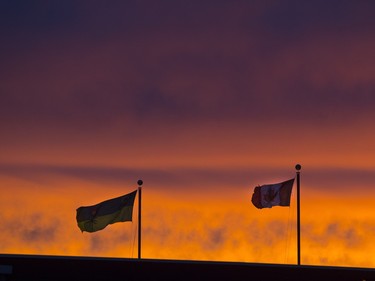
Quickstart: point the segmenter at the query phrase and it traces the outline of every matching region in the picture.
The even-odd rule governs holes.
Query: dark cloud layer
[[[182,3],[173,1],[135,1],[103,3],[96,2],[16,2],[7,1],[2,3],[1,32],[5,39],[2,47],[1,86],[1,122],[3,126],[18,128],[25,126],[44,127],[107,127],[119,120],[125,124],[185,123],[213,120],[228,120],[232,122],[277,121],[291,122],[297,114],[300,120],[311,123],[327,120],[334,122],[341,120],[361,119],[363,115],[370,114],[375,103],[373,74],[367,75],[374,65],[373,56],[369,55],[375,44],[369,35],[375,26],[371,11],[375,10],[374,5],[367,1],[322,1],[306,2],[296,1],[270,2],[191,1]],[[348,85],[340,85],[348,76],[357,77]],[[315,77],[321,74],[330,80],[317,82]],[[342,70],[341,60],[348,61],[346,70]],[[367,69],[364,74],[358,73],[356,68]]]
[[[30,181],[45,186],[52,186],[56,182],[60,182],[61,178],[72,179],[77,179],[103,185],[114,184],[127,185],[136,187],[137,179],[142,179],[145,185],[152,189],[156,189],[160,188],[164,190],[167,188],[178,190],[187,187],[199,190],[203,188],[215,190],[218,187],[232,189],[249,189],[249,194],[256,185],[271,184],[269,177],[271,174],[275,180],[284,180],[295,176],[294,172],[283,169],[270,168],[266,169],[244,168],[235,169],[229,168],[182,168],[160,169],[96,167],[72,166],[17,165],[3,165],[0,166],[0,175],[10,176],[19,179]],[[375,174],[373,170],[348,169],[334,169],[323,167],[321,169],[313,168],[304,170],[301,177],[303,185],[315,190],[326,191],[355,192],[358,188],[363,192],[366,190],[370,191],[375,180]]]
[[[39,183],[44,182],[47,186],[49,181],[59,181],[59,176],[70,178],[75,178],[103,184],[112,183],[136,184],[138,179],[143,179],[144,183],[150,186],[160,187],[164,188],[169,187],[173,187],[177,189],[179,185],[186,186],[196,185],[200,189],[202,185],[215,184],[221,184],[225,183],[230,186],[243,186],[249,182],[257,176],[268,174],[270,171],[251,171],[242,169],[234,170],[210,169],[182,168],[170,169],[166,170],[160,169],[145,169],[141,168],[137,169],[125,168],[95,167],[54,166],[34,165],[0,165],[0,174],[14,177],[20,179],[25,179]],[[273,175],[282,175],[282,171],[275,170]]]

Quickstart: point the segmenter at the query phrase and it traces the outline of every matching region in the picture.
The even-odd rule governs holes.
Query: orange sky
[[[138,179],[144,180],[143,207],[143,257],[148,258],[288,263],[296,263],[295,192],[290,208],[257,209],[249,202],[255,185],[280,182],[295,176],[294,164],[301,163],[302,264],[341,265],[375,267],[373,235],[374,231],[375,133],[373,129],[375,110],[374,3],[364,1],[312,1],[217,1],[214,6],[208,1],[189,1],[189,3],[142,1],[107,4],[88,1],[65,1],[61,3],[25,3],[0,4],[0,35],[4,39],[0,47],[0,217],[0,253],[19,253],[98,256],[136,257],[136,219],[131,223],[119,223],[93,234],[81,233],[76,224],[75,211],[77,207],[90,205],[134,191]]]
[[[290,208],[276,207],[272,209],[257,210],[250,202],[253,186],[220,184],[216,186],[199,185],[198,180],[192,179],[190,183],[184,179],[171,185],[166,179],[165,186],[145,181],[143,192],[143,247],[142,256],[146,258],[209,260],[284,263],[296,263],[295,193]],[[98,183],[94,180],[56,174],[39,178],[36,172],[20,178],[1,176],[2,186],[7,186],[8,191],[1,198],[2,214],[1,241],[2,253],[11,253],[130,257],[137,257],[136,231],[137,221],[137,207],[134,212],[135,219],[133,223],[118,223],[96,233],[81,233],[75,223],[75,209],[79,206],[93,204],[134,190],[137,185],[125,179],[124,184],[110,180]],[[338,188],[331,188],[332,182],[313,187],[307,183],[314,177],[302,170],[302,264],[343,265],[372,267],[375,261],[371,253],[374,249],[371,236],[374,227],[373,218],[375,210],[371,203],[374,194],[369,183],[362,182],[362,186],[353,188],[345,185]],[[285,174],[293,178],[293,169]],[[367,192],[358,193],[358,189]],[[253,180],[251,184],[259,184]]]

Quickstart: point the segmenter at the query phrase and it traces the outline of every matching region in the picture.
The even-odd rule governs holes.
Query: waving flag
[[[134,191],[130,193],[113,199],[104,201],[96,205],[92,206],[79,207],[77,210],[77,214],[76,216],[78,227],[82,230],[80,231],[93,232],[98,231],[104,229],[107,225],[112,224],[117,222],[132,221],[132,214],[134,202],[137,191]]]
[[[274,206],[290,206],[290,200],[292,189],[294,183],[294,179],[291,179],[280,183],[264,185],[255,187],[253,195],[251,200],[254,206],[260,209],[265,208],[271,208]]]

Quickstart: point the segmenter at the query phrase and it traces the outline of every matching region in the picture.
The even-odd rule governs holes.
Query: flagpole
[[[138,216],[138,259],[141,259],[141,202],[142,186],[143,182],[142,180],[138,180]]]
[[[299,164],[298,163],[295,167],[296,171],[297,183],[297,265],[300,265],[301,263],[301,254],[300,231],[300,175],[301,165]]]

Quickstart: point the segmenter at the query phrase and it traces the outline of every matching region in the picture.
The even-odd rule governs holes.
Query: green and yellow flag
[[[104,201],[96,205],[92,206],[86,206],[78,208],[76,217],[78,226],[82,231],[91,232],[95,232],[104,229],[107,225],[112,224],[117,222],[132,221],[133,206],[137,190],[136,190],[128,194],[115,198]]]

